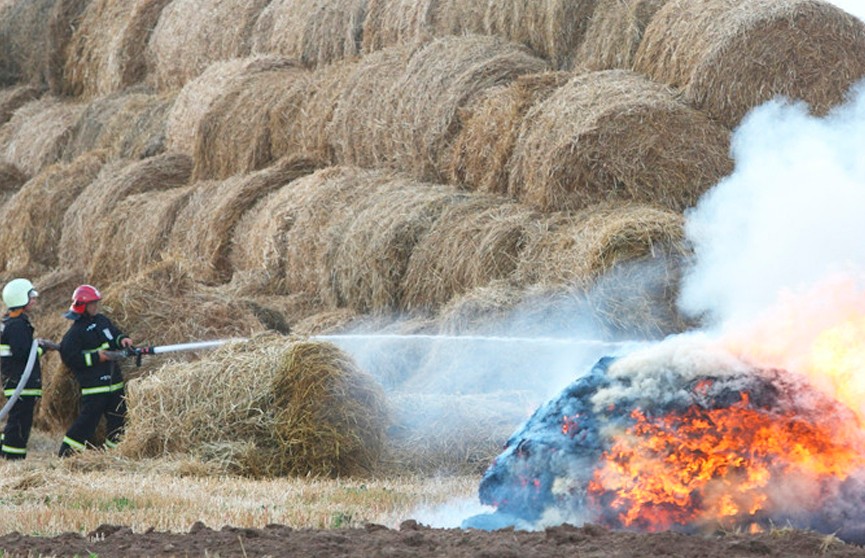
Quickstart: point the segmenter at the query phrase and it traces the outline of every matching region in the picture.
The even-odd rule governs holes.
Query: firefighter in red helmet
[[[64,315],[73,322],[62,340],[60,347],[61,358],[74,374],[81,388],[80,414],[64,436],[59,452],[61,457],[83,450],[95,431],[102,416],[106,416],[107,426],[106,447],[111,448],[117,445],[125,424],[126,408],[122,370],[114,358],[115,352],[132,347],[133,341],[115,326],[108,317],[100,313],[99,302],[102,298],[101,293],[92,285],[80,285],[73,293],[71,307]]]

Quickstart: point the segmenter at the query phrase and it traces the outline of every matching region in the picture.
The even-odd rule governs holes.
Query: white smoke
[[[865,21],[865,4],[860,0],[829,0],[830,3]]]

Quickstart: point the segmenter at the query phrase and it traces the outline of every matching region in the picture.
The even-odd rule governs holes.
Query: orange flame
[[[792,414],[749,408],[749,394],[741,393],[741,401],[727,408],[708,410],[695,405],[683,412],[651,417],[636,409],[631,415],[636,423],[616,438],[610,450],[605,452],[588,488],[595,505],[605,505],[615,512],[621,524],[652,531],[665,530],[673,526],[715,522],[748,525],[755,515],[771,506],[772,485],[816,482],[827,478],[844,479],[851,470],[863,465],[862,441],[858,429],[849,429],[837,424],[818,426]]]

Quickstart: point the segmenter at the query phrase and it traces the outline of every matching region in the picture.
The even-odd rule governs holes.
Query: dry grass
[[[658,10],[665,4],[668,0],[598,0],[595,9],[576,57],[576,65],[590,71],[613,69],[632,69],[635,55],[648,25]]]
[[[439,332],[446,335],[491,334],[498,334],[500,325],[510,314],[513,309],[523,300],[525,292],[523,287],[515,285],[510,280],[496,280],[484,285],[473,289],[459,296],[453,298],[440,309],[437,318]]]
[[[35,87],[28,85],[18,85],[0,89],[0,125],[5,124],[13,115],[16,110],[39,97],[40,91]]]
[[[748,110],[776,96],[806,100],[816,114],[823,114],[843,100],[850,86],[865,75],[865,23],[829,3],[815,0],[766,0],[759,2],[740,0],[669,0],[653,19],[636,54],[634,68],[653,79],[681,89],[685,100],[731,129],[735,127]]]
[[[63,93],[91,98],[112,94],[145,80],[148,70],[148,62],[145,56],[146,45],[164,7],[169,4],[169,0],[135,0],[131,2],[117,2],[113,0],[93,0],[88,2],[69,44],[69,52],[63,74]]]
[[[60,242],[63,217],[67,209],[77,197],[97,176],[107,157],[106,152],[93,152],[80,156],[70,163],[55,163],[28,181],[0,210],[0,218],[5,222],[14,222],[18,225],[0,228],[0,269],[15,275],[37,275],[56,267],[59,262],[57,250]]]
[[[488,89],[462,111],[460,132],[454,144],[447,177],[450,182],[478,191],[506,195],[508,191],[508,179],[509,163],[524,116],[531,107],[547,98],[573,75],[565,72],[545,72],[523,75],[508,84]]]
[[[49,73],[48,62],[52,59],[50,34],[52,14],[54,7],[58,0],[16,0],[0,5],[0,61],[0,87],[26,83],[41,89],[45,87]]]
[[[0,201],[0,209],[4,206],[10,197],[14,195],[27,180],[27,176],[19,169],[13,165],[8,163],[0,163]]]
[[[89,102],[71,133],[72,137],[64,149],[63,158],[68,161],[73,159],[84,153],[97,149],[109,150],[114,158],[138,159],[156,155],[164,151],[166,117],[175,99],[172,95],[154,95],[142,90],[127,90],[122,93],[112,94]]]
[[[164,367],[147,378],[131,383],[129,391],[129,427],[119,450],[128,457],[143,457],[182,452],[224,464],[230,470],[249,476],[349,476],[371,472],[378,460],[383,446],[387,414],[382,390],[345,355],[333,345],[269,335],[255,337],[247,343],[220,348],[196,363]]]
[[[218,99],[200,121],[195,139],[194,158],[196,163],[194,173],[195,180],[220,179],[261,169],[283,154],[275,153],[270,139],[277,133],[272,128],[276,111],[284,115],[279,133],[289,135],[286,127],[294,123],[297,113],[287,108],[301,103],[307,91],[308,71],[287,62],[283,65],[272,70],[254,73],[241,80],[229,89],[224,89]]]
[[[43,97],[21,106],[7,123],[0,127],[0,158],[16,166],[30,176],[34,176],[47,166],[58,161],[71,137],[74,127],[84,109],[83,105],[70,102],[65,102],[53,97]]]
[[[273,0],[260,14],[254,28],[252,39],[254,53],[277,53],[297,59],[307,66],[318,66],[359,55],[367,0],[343,0],[325,2],[321,0]]]
[[[412,44],[432,37],[432,11],[438,2],[434,0],[368,0],[366,17],[363,24],[362,49],[366,55],[384,48],[401,44]]]
[[[152,79],[160,90],[178,89],[199,75],[214,62],[248,56],[251,51],[251,36],[256,20],[270,0],[172,0],[163,10],[148,42],[146,58],[153,61]]]
[[[730,133],[701,113],[677,101],[671,91],[632,72],[624,70],[610,70],[577,76],[527,113],[512,157],[509,183],[511,195],[544,211],[581,208],[605,200],[627,200],[657,204],[679,211],[694,205],[701,194],[732,170],[732,162],[728,154]]]
[[[507,277],[515,270],[532,224],[539,216],[521,205],[503,202],[499,197],[475,195],[465,199],[462,203],[454,203],[441,214],[429,231],[417,244],[410,257],[403,282],[403,309],[410,311],[436,310],[454,297],[467,291]]]

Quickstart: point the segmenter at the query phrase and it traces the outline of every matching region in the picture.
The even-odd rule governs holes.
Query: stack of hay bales
[[[87,4],[70,40],[66,63],[63,73],[63,93],[70,95],[82,95],[88,99],[118,92],[130,86],[145,81],[148,70],[145,54],[147,42],[162,10],[171,0],[134,0],[120,3],[113,0],[90,0]]]
[[[245,344],[225,346],[195,363],[163,367],[152,376],[129,383],[129,425],[119,451],[130,457],[148,457],[176,453],[185,453],[220,462],[231,471],[249,476],[282,475],[335,477],[368,473],[374,469],[381,455],[387,423],[387,411],[383,394],[373,379],[359,370],[351,359],[331,344],[269,335],[257,337]]]
[[[49,52],[51,37],[50,33],[52,9],[57,0],[7,0],[0,3],[0,85],[7,86],[25,82],[40,88],[46,86],[48,71],[47,62],[52,58]]]
[[[81,104],[62,101],[56,98],[46,96],[23,105],[14,114],[11,119],[0,128],[0,159],[13,164],[30,176],[36,175],[44,168],[60,160],[63,152],[72,135],[72,131],[84,108]]]
[[[595,9],[578,52],[575,65],[590,71],[596,71],[610,69],[631,69],[636,52],[642,40],[646,28],[658,10],[665,4],[668,0],[597,0]]]
[[[524,119],[511,162],[509,189],[512,196],[544,211],[574,209],[609,200],[627,200],[657,204],[680,211],[695,204],[700,195],[733,169],[728,153],[729,132],[713,122],[705,115],[677,101],[673,92],[625,69],[580,74],[530,110]]]
[[[736,127],[748,110],[776,96],[805,100],[816,114],[824,114],[832,107],[842,102],[850,86],[865,75],[865,23],[830,3],[816,0],[670,0],[657,13],[647,28],[635,58],[634,69],[659,82],[669,84],[682,90],[685,101],[731,129]]]
[[[148,42],[146,58],[153,61],[152,79],[160,90],[172,90],[181,88],[189,81],[198,76],[213,62],[248,56],[251,51],[253,28],[258,17],[270,0],[173,0],[163,9]]]
[[[362,49],[366,56],[378,50],[400,44],[411,44],[422,41],[432,36],[432,11],[437,3],[433,0],[368,0],[367,11],[363,26],[362,41]]]
[[[259,16],[252,35],[253,53],[277,53],[297,59],[307,66],[318,66],[359,55],[367,0],[345,0],[326,2],[319,0],[272,0]]]

